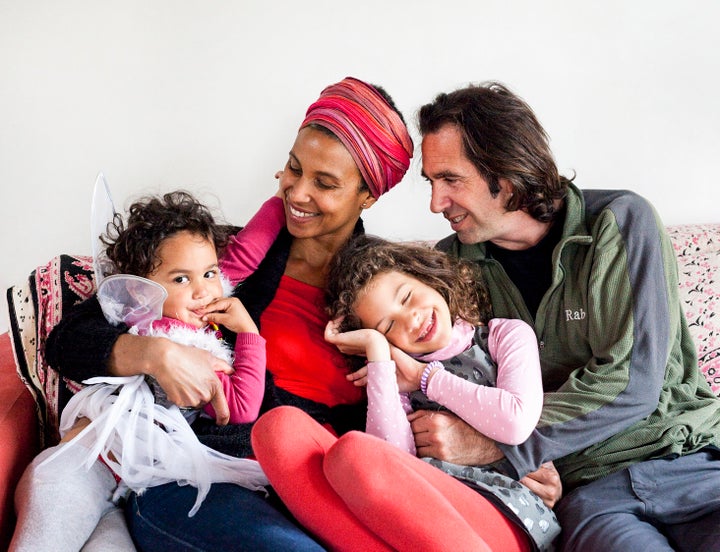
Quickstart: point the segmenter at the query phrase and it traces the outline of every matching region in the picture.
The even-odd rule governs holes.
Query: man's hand
[[[503,454],[493,441],[477,431],[455,415],[444,411],[436,412],[419,410],[408,415],[414,435],[418,457],[431,457],[461,465],[484,465],[493,463],[503,458]],[[549,508],[553,508],[562,496],[562,485],[559,474],[552,462],[546,462],[537,470],[524,477],[519,481],[540,497]]]
[[[221,425],[227,424],[229,419],[229,409],[220,381],[215,372],[233,373],[233,368],[207,351],[194,347],[177,344],[165,338],[145,337],[124,334],[115,342],[110,359],[110,371],[115,375],[122,376],[144,374],[153,376],[173,403],[181,407],[190,407],[197,408],[211,402],[216,415],[216,424]]]
[[[491,439],[487,438],[455,415],[444,411],[439,412],[422,410],[418,410],[408,416],[414,435],[418,457],[430,457],[462,465],[480,465],[489,464],[502,458],[503,454]]]
[[[552,462],[546,462],[537,470],[520,479],[520,483],[522,483],[542,499],[549,508],[553,508],[562,495],[562,483],[558,472]]]

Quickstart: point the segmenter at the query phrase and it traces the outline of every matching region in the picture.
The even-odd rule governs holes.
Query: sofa
[[[91,258],[61,255],[33,271],[28,280],[10,288],[7,292],[10,317],[10,332],[0,335],[0,438],[3,444],[0,455],[0,550],[7,549],[14,529],[13,493],[19,478],[27,464],[38,451],[57,442],[58,413],[78,386],[62,378],[45,363],[43,354],[45,339],[64,311],[94,293]],[[712,224],[670,226],[668,230],[678,261],[680,292],[689,326],[698,350],[698,369],[702,371],[715,394],[720,397],[720,223]]]

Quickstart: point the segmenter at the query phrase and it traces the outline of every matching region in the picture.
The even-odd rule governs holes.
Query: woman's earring
[[[367,202],[363,202],[361,206],[362,208],[366,208],[367,206]]]

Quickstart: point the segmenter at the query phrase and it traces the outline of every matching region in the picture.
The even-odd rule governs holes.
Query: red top
[[[324,330],[329,319],[324,309],[324,293],[322,289],[301,282],[283,274],[274,299],[261,315],[261,334],[266,339],[267,365],[277,386],[296,395],[331,406],[339,404],[351,404],[359,402],[362,397],[362,390],[346,380],[346,375],[351,372],[347,360],[335,346],[324,341]]]

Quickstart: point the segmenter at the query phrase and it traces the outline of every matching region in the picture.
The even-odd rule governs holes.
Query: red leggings
[[[354,550],[501,551],[506,552],[530,550],[527,536],[482,496],[445,473],[381,440],[361,432],[351,432],[338,439],[301,410],[293,407],[279,407],[268,412],[257,421],[252,432],[252,444],[256,456],[277,493],[299,522],[332,550]]]

